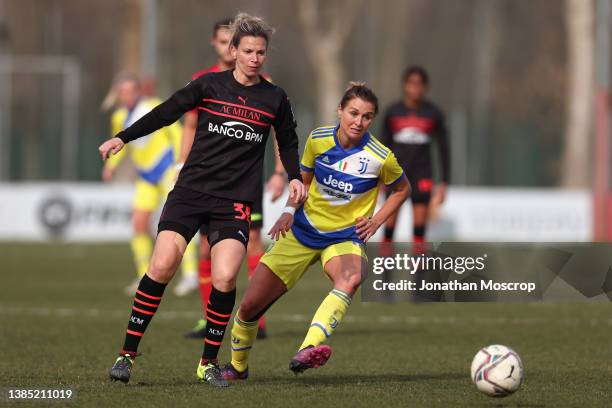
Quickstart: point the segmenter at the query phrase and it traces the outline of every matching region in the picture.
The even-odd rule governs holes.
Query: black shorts
[[[408,176],[409,181],[411,186],[411,201],[414,203],[419,203],[428,204],[430,201],[433,188],[433,182],[432,177],[428,175],[416,176]]]
[[[251,213],[251,203],[216,197],[182,187],[176,186],[170,193],[162,211],[158,227],[158,233],[165,230],[169,230],[181,234],[188,243],[202,225],[208,232],[208,240],[211,247],[221,240],[230,238],[238,240],[246,246],[248,244]]]
[[[261,229],[263,226],[263,197],[260,196],[258,200],[257,200],[252,203],[251,218],[250,229]],[[200,228],[200,235],[208,235],[208,228],[206,224],[203,224]]]
[[[405,169],[405,173],[410,183],[411,189],[411,193],[410,198],[412,203],[425,204],[429,204],[434,184],[431,174],[423,171],[419,172],[411,171]],[[387,198],[390,194],[390,191],[387,192]]]

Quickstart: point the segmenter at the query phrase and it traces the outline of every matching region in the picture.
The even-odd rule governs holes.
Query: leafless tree
[[[333,123],[338,102],[344,85],[345,73],[341,58],[343,48],[352,30],[358,12],[363,4],[363,0],[340,0],[329,2],[314,0],[301,0],[298,4],[298,14],[304,37],[307,54],[314,68],[316,92],[317,96],[317,123]]]
[[[565,187],[584,187],[589,185],[589,143],[593,120],[592,108],[594,80],[594,4],[592,0],[565,0],[567,42],[568,46],[568,82],[566,126],[562,167],[561,185]]]

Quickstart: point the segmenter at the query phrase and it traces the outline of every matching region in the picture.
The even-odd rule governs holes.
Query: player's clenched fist
[[[99,148],[99,152],[103,160],[105,160],[111,155],[109,153],[116,154],[123,148],[125,144],[120,138],[114,137],[107,141],[102,144]]]

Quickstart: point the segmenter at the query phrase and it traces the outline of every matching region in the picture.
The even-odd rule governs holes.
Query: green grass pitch
[[[288,370],[289,360],[302,340],[314,311],[330,287],[329,281],[314,267],[297,286],[268,312],[269,339],[257,342],[251,354],[250,379],[218,390],[196,381],[195,370],[202,346],[201,341],[183,339],[181,334],[191,328],[202,311],[197,294],[177,299],[169,289],[141,344],[142,357],[138,358],[129,385],[109,382],[107,372],[121,346],[132,301],[121,290],[134,276],[128,245],[44,245],[0,244],[0,370],[0,388],[76,388],[77,398],[65,406],[177,407],[181,406],[266,407],[308,406],[457,407],[591,407],[612,405],[610,381],[612,374],[612,316],[609,303],[472,304],[380,304],[353,302],[346,318],[329,342],[334,351],[328,365],[296,377]],[[521,354],[525,367],[525,381],[519,393],[503,399],[492,399],[477,392],[468,377],[471,360],[480,347],[495,343],[507,344]],[[229,359],[228,335],[219,358],[224,363]],[[244,290],[245,274],[240,278],[240,288]],[[14,406],[29,406],[22,402]]]

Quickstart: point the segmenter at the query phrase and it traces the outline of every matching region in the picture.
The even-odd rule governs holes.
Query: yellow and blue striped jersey
[[[301,164],[301,170],[315,173],[308,192],[309,196],[303,206],[296,211],[292,230],[297,239],[304,245],[313,248],[323,248],[336,243],[347,241],[362,243],[355,231],[356,218],[362,216],[368,217],[373,214],[376,204],[380,181],[389,186],[402,179],[403,171],[392,152],[369,133],[365,134],[358,145],[346,150],[339,144],[337,136],[338,126],[319,127],[311,132],[306,142]]]
[[[146,136],[133,141],[125,146],[119,153],[110,157],[106,165],[114,169],[128,152],[134,164],[140,177],[151,184],[156,184],[160,181],[167,170],[172,167],[178,158],[182,134],[180,123],[175,123],[167,127],[162,128]],[[111,132],[115,135],[132,124],[157,106],[161,101],[155,98],[140,100],[133,109],[119,108],[113,114],[111,120]]]

